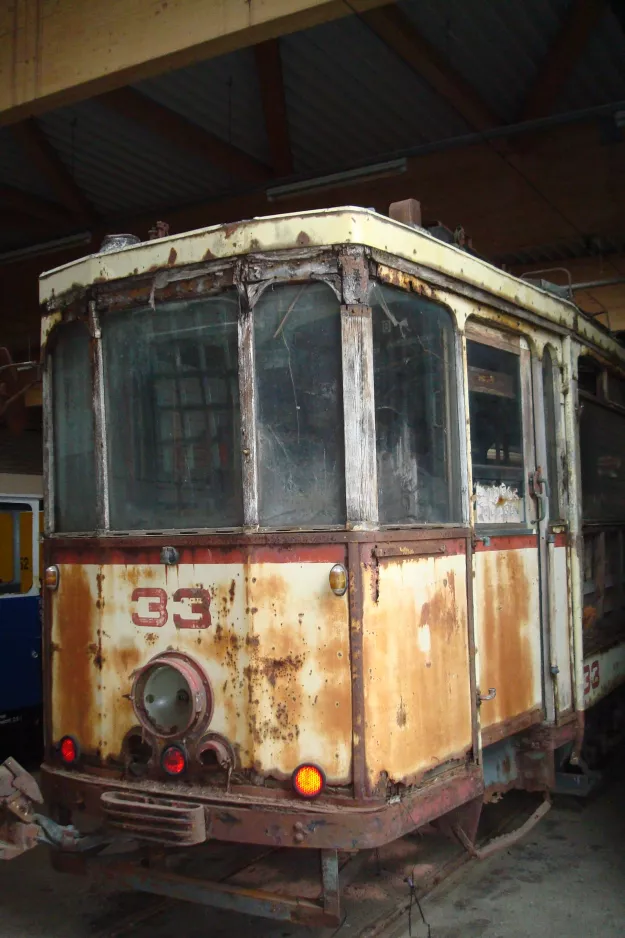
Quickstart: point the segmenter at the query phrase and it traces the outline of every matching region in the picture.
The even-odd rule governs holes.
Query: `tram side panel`
[[[580,440],[583,519],[583,680],[584,708],[591,708],[625,682],[625,409],[625,382],[586,355],[579,358]]]

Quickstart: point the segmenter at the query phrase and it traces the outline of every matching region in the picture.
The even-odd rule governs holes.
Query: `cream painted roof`
[[[54,308],[55,299],[69,290],[88,286],[96,282],[119,280],[157,270],[174,270],[178,267],[260,252],[264,253],[294,248],[349,244],[361,245],[387,252],[481,289],[518,307],[561,325],[625,362],[625,349],[570,303],[560,299],[454,246],[440,241],[424,230],[412,228],[367,209],[356,207],[341,207],[286,215],[268,216],[196,230],[134,245],[115,252],[91,255],[42,274],[40,278],[40,300]]]

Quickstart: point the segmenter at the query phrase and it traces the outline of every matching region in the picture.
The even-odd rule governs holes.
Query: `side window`
[[[476,523],[521,523],[525,521],[524,493],[525,477],[523,443],[520,357],[517,353],[469,339],[467,346],[469,401],[472,469]]]
[[[0,595],[23,595],[31,590],[33,583],[33,516],[29,506],[21,503],[0,503]]]
[[[257,396],[259,503],[259,518],[262,526],[337,525],[345,522],[344,449],[340,304],[331,288],[321,283],[283,285],[265,290],[254,308],[254,338]]]
[[[452,319],[445,308],[433,302],[389,286],[376,285],[372,291],[374,381],[379,515],[380,524],[443,523],[458,521],[460,516],[456,395],[455,340]]]
[[[543,354],[542,367],[544,413],[547,461],[546,472],[548,481],[549,517],[552,521],[560,519],[561,515],[559,478],[558,471],[558,428],[559,396],[557,392],[559,387],[559,378],[557,367],[554,367],[553,357],[550,349],[546,347]]]

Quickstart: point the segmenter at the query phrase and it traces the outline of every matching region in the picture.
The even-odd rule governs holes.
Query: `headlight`
[[[158,656],[136,673],[131,694],[132,703],[139,722],[148,730],[163,738],[180,737],[207,724],[211,716],[212,697],[208,680],[197,665],[184,656],[174,652],[170,652]]]

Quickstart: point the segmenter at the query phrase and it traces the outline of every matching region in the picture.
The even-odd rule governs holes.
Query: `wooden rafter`
[[[547,54],[523,106],[520,120],[532,120],[549,115],[577,65],[593,31],[608,8],[607,0],[573,0],[572,5],[555,40]]]
[[[67,227],[69,219],[67,211],[61,206],[19,189],[3,185],[0,188],[0,204],[15,213],[48,222],[52,222]]]
[[[115,112],[167,141],[178,148],[202,157],[216,167],[223,171],[251,182],[263,182],[270,178],[270,172],[268,168],[241,150],[209,132],[176,112],[162,105],[133,88],[127,87],[100,95],[96,100]]]
[[[91,223],[97,220],[97,214],[39,125],[33,117],[27,120],[12,126],[11,130],[26,156],[50,185],[60,203],[79,220]]]
[[[376,34],[379,38],[409,65],[412,70],[422,78],[463,117],[469,126],[478,131],[489,129],[502,123],[476,92],[420,33],[410,19],[394,3],[361,14],[361,18]]]
[[[275,174],[285,176],[293,173],[293,161],[290,140],[279,39],[272,39],[254,46],[256,65],[271,156],[272,166]]]

